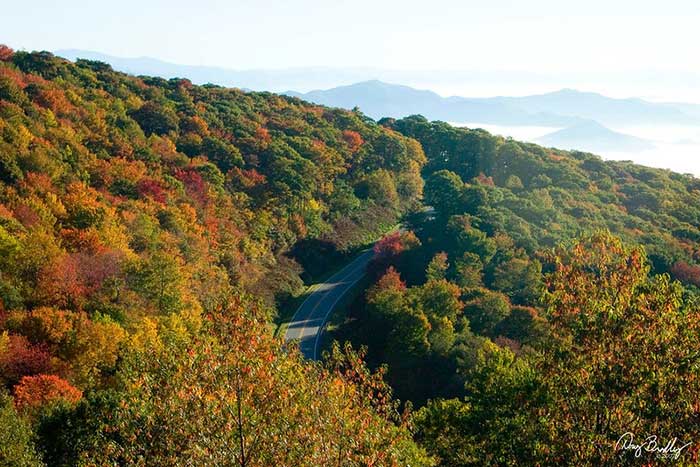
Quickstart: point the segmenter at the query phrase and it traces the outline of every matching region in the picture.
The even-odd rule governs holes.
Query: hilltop
[[[620,152],[636,152],[653,149],[654,145],[646,140],[621,133],[613,131],[594,121],[583,121],[576,125],[553,132],[537,139],[538,144],[565,149],[572,149],[600,153],[606,153],[611,151]]]
[[[152,465],[227,464],[239,460],[267,466],[270,459],[289,465],[326,465],[348,441],[359,447],[347,455],[352,466],[371,458],[379,465],[431,464],[412,439],[382,378],[367,371],[351,350],[340,351],[324,366],[305,365],[299,352],[285,350],[270,332],[278,306],[302,291],[304,266],[326,265],[381,233],[418,202],[423,188],[419,170],[426,160],[418,143],[350,111],[326,108],[283,96],[192,84],[189,80],[128,76],[101,62],[80,60],[75,64],[47,53],[15,52],[2,46],[0,65],[0,417],[2,453],[12,453],[12,465],[75,465],[140,464],[145,457]],[[365,396],[375,389],[384,395],[381,402]],[[354,367],[356,378],[344,370]]]
[[[97,60],[68,61],[46,53],[14,52],[4,46],[0,50],[0,422],[0,441],[25,465],[136,464],[226,464],[246,457],[253,465],[330,465],[342,451],[346,466],[537,464],[550,466],[575,457],[582,464],[603,465],[616,459],[606,443],[632,422],[648,432],[659,426],[685,439],[697,439],[698,381],[697,305],[700,295],[700,181],[693,176],[522,142],[417,116],[374,120],[362,112],[310,103],[299,97],[196,84],[186,79],[126,75]],[[363,291],[358,291],[347,318],[337,316],[333,336],[356,346],[331,344],[323,361],[311,364],[271,334],[278,317],[304,290],[303,278],[322,276],[402,220],[405,228],[377,242]],[[333,92],[336,105],[350,106],[359,89],[384,107],[407,97],[425,110],[447,103],[461,109],[465,100],[369,81]],[[557,136],[599,135],[637,144],[597,124],[566,116],[572,127]],[[512,111],[512,103],[486,101],[481,115]],[[534,113],[512,113],[554,119],[543,106]],[[653,411],[660,393],[665,394],[664,412]],[[597,440],[579,450],[576,436]]]
[[[545,94],[521,97],[491,97],[487,98],[443,97],[429,91],[421,91],[408,87],[374,80],[323,90],[312,91],[307,93],[288,93],[315,103],[349,108],[358,107],[374,118],[389,117],[400,118],[415,114],[421,114],[432,120],[441,120],[451,122],[475,122],[487,124],[568,127],[586,120],[593,120],[606,125],[699,124],[700,120],[692,112],[693,106],[651,103],[640,99],[614,99],[595,93],[566,89]]]

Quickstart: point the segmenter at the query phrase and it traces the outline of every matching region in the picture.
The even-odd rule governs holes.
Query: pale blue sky
[[[172,1],[122,0],[114,3],[91,0],[36,1],[28,2],[5,2],[1,41],[15,48],[53,50],[71,48],[93,50],[124,57],[149,56],[177,63],[219,66],[238,69],[316,66],[339,67],[370,67],[411,70],[512,70],[548,72],[586,72],[681,71],[700,74],[697,52],[700,41],[700,3],[696,0],[583,0],[575,2],[564,0],[428,0],[352,0],[228,0]]]

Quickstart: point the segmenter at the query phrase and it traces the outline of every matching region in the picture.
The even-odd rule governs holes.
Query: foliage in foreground
[[[609,233],[596,233],[552,250],[547,259],[552,268],[545,276],[542,312],[536,335],[531,321],[520,320],[521,342],[498,334],[482,334],[473,327],[467,314],[454,307],[449,323],[460,323],[457,340],[443,359],[452,363],[455,372],[448,381],[460,380],[462,387],[450,398],[433,398],[415,414],[416,439],[445,466],[488,465],[636,465],[635,452],[615,450],[616,442],[627,431],[642,439],[655,433],[664,443],[677,436],[680,445],[700,438],[697,421],[700,416],[700,312],[694,299],[685,297],[680,283],[670,280],[668,275],[651,275],[643,247],[628,247]],[[426,323],[420,327],[410,317],[425,310],[425,304],[410,302],[401,306],[401,294],[423,293],[429,283],[407,289],[396,271],[391,268],[370,291],[368,299],[373,314],[381,313],[393,326],[391,335],[414,336],[422,328],[420,352],[414,346],[386,347],[389,359],[413,358],[414,366],[420,369],[445,349],[435,344],[443,328]],[[696,462],[699,449],[692,445],[682,453],[681,462]],[[512,320],[512,312],[502,316],[502,321]],[[446,281],[442,287],[457,287]],[[444,375],[444,369],[432,374]]]
[[[266,322],[251,315],[238,304],[212,315],[197,332],[188,332],[188,323],[177,320],[145,323],[141,331],[132,336],[128,352],[116,376],[118,383],[111,389],[94,393],[74,408],[63,407],[46,414],[39,424],[40,441],[49,465],[238,465],[242,466],[395,465],[430,465],[429,459],[413,442],[405,424],[391,403],[391,392],[381,385],[372,398],[367,395],[379,380],[367,372],[352,351],[334,353],[333,363],[326,367],[306,364],[297,351],[285,352],[279,341],[265,333]]]
[[[11,465],[174,465],[426,465],[430,462],[412,440],[404,419],[387,415],[362,397],[361,382],[348,379],[338,372],[303,362],[295,351],[284,353],[268,333],[275,305],[301,289],[300,273],[325,253],[345,252],[379,233],[418,201],[423,187],[419,169],[425,161],[420,144],[352,112],[324,108],[287,97],[191,84],[188,80],[135,77],[115,72],[107,64],[81,60],[75,64],[46,53],[14,52],[0,45],[0,379],[1,403],[0,462]]]
[[[655,433],[664,443],[677,436],[680,444],[698,440],[698,355],[698,241],[700,233],[700,186],[694,177],[622,162],[604,161],[594,155],[545,148],[414,116],[382,123],[420,141],[427,154],[425,203],[433,208],[409,218],[410,231],[385,238],[377,246],[372,270],[376,279],[363,298],[353,305],[354,315],[336,336],[367,346],[370,365],[389,364],[387,378],[401,400],[409,400],[421,407],[415,416],[416,439],[446,466],[479,465],[606,465],[635,464],[634,453],[615,451],[615,443],[625,432],[633,432],[638,440]],[[691,465],[697,461],[697,447],[686,448],[678,462]],[[662,462],[651,454],[643,462]]]

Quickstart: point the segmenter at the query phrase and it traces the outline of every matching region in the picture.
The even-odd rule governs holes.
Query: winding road
[[[374,253],[369,249],[364,251],[351,262],[324,282],[315,285],[313,291],[296,311],[285,333],[285,341],[298,340],[301,353],[308,359],[317,360],[319,356],[320,338],[328,318],[334,307],[340,300],[365,274],[367,265]]]

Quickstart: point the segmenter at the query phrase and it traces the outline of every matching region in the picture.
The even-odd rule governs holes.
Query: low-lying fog
[[[616,160],[630,160],[636,163],[648,166],[667,169],[682,173],[690,173],[700,178],[700,127],[694,126],[665,126],[646,126],[608,127],[613,131],[646,140],[652,143],[654,147],[647,150],[632,152],[611,151],[604,153],[583,148],[569,148],[565,147],[560,149],[578,149],[593,152],[605,159]],[[471,128],[482,128],[494,134],[511,137],[517,140],[538,143],[537,139],[561,129],[552,127],[524,126],[505,126],[476,123],[452,123],[456,126],[463,126]]]

